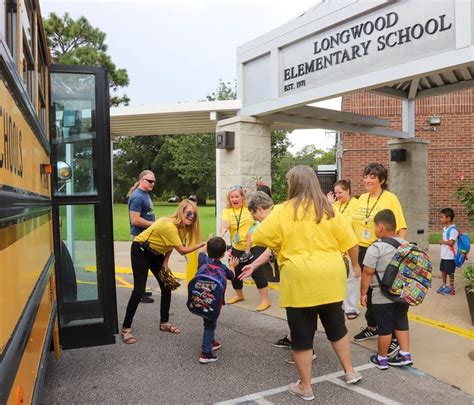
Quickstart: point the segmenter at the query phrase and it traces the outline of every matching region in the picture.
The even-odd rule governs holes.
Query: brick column
[[[428,161],[428,141],[417,138],[394,140],[388,142],[389,152],[394,149],[406,149],[406,161],[402,162],[390,162],[390,190],[394,192],[398,197],[402,206],[408,229],[408,240],[411,242],[416,242],[421,249],[428,249],[429,224]]]
[[[217,223],[220,224],[220,215],[222,210],[225,206],[227,193],[232,185],[240,183],[247,192],[255,187],[255,177],[261,178],[266,184],[271,185],[271,129],[269,123],[253,117],[245,117],[237,116],[229,119],[218,121],[216,132],[225,131],[230,131],[235,133],[235,145],[234,149],[227,150],[221,149],[216,149],[216,201]]]

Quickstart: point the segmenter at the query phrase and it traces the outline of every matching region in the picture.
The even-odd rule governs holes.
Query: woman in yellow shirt
[[[334,192],[328,193],[328,199],[333,205],[334,209],[338,211],[352,226],[352,214],[357,204],[357,199],[351,196],[351,183],[347,180],[338,180],[334,186]],[[349,272],[347,280],[347,295],[343,302],[343,308],[346,315],[347,319],[351,320],[357,318],[360,313],[359,306],[360,287],[358,278],[355,277],[350,259],[345,256],[345,258],[349,266]]]
[[[246,247],[246,235],[255,222],[248,209],[246,197],[242,188],[239,184],[231,187],[227,195],[227,207],[222,211],[220,235],[223,236],[229,231],[232,247],[232,255],[239,258],[245,253]],[[268,295],[268,283],[265,275],[265,271],[269,264],[264,264],[255,270],[252,276],[256,284],[260,297],[261,301],[255,310],[262,311],[268,309],[271,305]],[[238,277],[244,264],[239,263],[235,270],[235,277],[232,281],[232,285],[235,291],[235,295],[228,300],[226,304],[232,304],[244,300],[243,289],[243,283]],[[254,244],[251,250],[253,256],[253,260],[257,259],[266,249]]]
[[[162,268],[168,268],[168,261],[171,253],[174,248],[183,256],[205,246],[205,242],[200,243],[200,229],[196,203],[189,200],[183,200],[179,205],[174,215],[160,218],[133,239],[131,247],[131,260],[134,283],[134,287],[128,303],[121,333],[123,341],[128,344],[134,344],[136,340],[131,332],[132,322],[141,298],[145,290],[148,270],[152,271],[159,284],[161,292],[160,317],[160,330],[177,334],[181,332],[177,327],[169,323],[169,311],[171,300],[171,290],[165,287],[158,276]]]
[[[395,215],[397,226],[397,233],[401,238],[406,239],[407,231],[407,227],[400,202],[395,194],[390,192],[387,185],[388,171],[382,164],[376,163],[371,163],[364,168],[363,176],[364,186],[367,192],[361,195],[357,201],[357,205],[352,213],[352,224],[356,235],[359,241],[359,254],[358,261],[361,268],[363,268],[363,261],[368,247],[376,240],[374,218],[379,211],[386,209],[390,209]],[[354,336],[353,340],[357,342],[366,340],[370,338],[377,338],[377,325],[373,314],[371,298],[373,290],[369,287],[367,305],[365,316],[367,323],[367,327],[362,329],[361,332]],[[398,348],[398,344],[392,344],[390,353]]]
[[[291,333],[293,354],[300,378],[299,382],[289,385],[289,392],[310,401],[314,396],[311,387],[312,349],[318,314],[326,333],[345,371],[345,379],[347,383],[355,383],[361,379],[361,375],[352,368],[350,348],[342,305],[346,292],[346,272],[341,253],[347,251],[354,263],[354,272],[360,275],[360,269],[357,263],[358,246],[356,237],[348,222],[335,210],[322,192],[314,170],[308,166],[297,166],[288,171],[288,201],[276,206],[252,233],[252,242],[258,245],[265,246],[277,253],[280,267],[280,305],[286,308],[287,318]],[[247,266],[240,278],[244,278],[252,274],[253,266]]]

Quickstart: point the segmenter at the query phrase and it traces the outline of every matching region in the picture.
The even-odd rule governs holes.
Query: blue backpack
[[[216,320],[220,313],[221,308],[224,302],[224,297],[226,285],[226,277],[225,270],[215,264],[205,263],[198,269],[196,276],[188,283],[188,299],[186,304],[190,312],[196,315],[209,320]]]
[[[469,236],[469,235],[458,232],[458,237],[455,246],[450,247],[453,252],[454,256],[455,266],[460,268],[468,258],[468,254],[470,250],[470,246],[471,242]],[[447,229],[447,236],[449,241],[449,234],[452,229],[458,229],[454,224]]]

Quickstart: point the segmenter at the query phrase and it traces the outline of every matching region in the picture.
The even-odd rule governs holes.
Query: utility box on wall
[[[227,131],[223,131],[221,132],[217,132],[216,135],[216,148],[219,149],[234,149],[234,143],[235,133],[233,132]]]

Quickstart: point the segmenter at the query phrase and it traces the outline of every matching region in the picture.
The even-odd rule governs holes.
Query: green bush
[[[474,265],[470,264],[464,269],[463,274],[463,278],[465,285],[466,288],[469,293],[473,293],[474,291]]]

